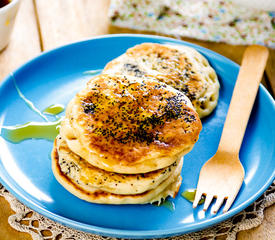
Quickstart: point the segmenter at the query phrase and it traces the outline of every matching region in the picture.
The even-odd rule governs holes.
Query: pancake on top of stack
[[[66,189],[80,198],[94,203],[115,204],[141,204],[155,202],[159,202],[168,196],[175,197],[181,184],[181,172],[183,161],[182,156],[189,152],[197,140],[202,127],[201,122],[189,99],[181,92],[153,77],[149,77],[145,80],[139,77],[123,75],[103,74],[91,79],[83,90],[78,93],[69,103],[66,110],[66,116],[61,125],[60,134],[56,139],[52,153],[52,166],[55,177]]]
[[[216,107],[219,95],[219,82],[215,72],[208,62],[199,52],[192,48],[186,46],[176,45],[164,45],[152,43],[142,43],[144,44],[137,45],[129,49],[122,55],[108,63],[104,69],[103,73],[111,73],[131,75],[143,78],[145,82],[146,76],[154,76],[157,80],[165,83],[184,93],[191,101],[198,114],[202,118],[210,114],[214,109]]]

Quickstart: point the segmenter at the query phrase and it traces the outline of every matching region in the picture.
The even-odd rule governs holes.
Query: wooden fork
[[[216,202],[211,212],[215,214],[226,199],[226,202],[223,211],[224,212],[228,211],[238,193],[244,178],[244,169],[239,159],[239,152],[247,124],[262,76],[264,71],[268,55],[268,51],[264,46],[252,45],[247,48],[244,54],[240,70],[235,86],[229,108],[217,152],[214,156],[207,161],[201,169],[195,197],[193,204],[193,208],[197,207],[199,201],[203,195],[205,196],[204,211],[206,211],[214,198],[216,198]]]

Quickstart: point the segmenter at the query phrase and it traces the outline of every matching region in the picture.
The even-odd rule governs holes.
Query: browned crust
[[[180,91],[172,90],[166,85],[153,80],[149,80],[144,84],[139,82],[133,83],[125,76],[117,76],[101,75],[92,79],[88,84],[87,88],[78,94],[74,104],[75,110],[71,115],[69,120],[75,131],[76,136],[80,141],[82,145],[89,149],[95,150],[99,154],[103,154],[106,159],[111,159],[118,162],[123,165],[133,165],[141,160],[150,153],[157,153],[159,157],[179,154],[184,149],[191,148],[198,139],[199,133],[202,127],[201,122],[197,113],[187,105],[186,98]],[[103,93],[108,90],[108,95]],[[107,95],[112,97],[108,100]]]
[[[67,176],[63,173],[59,165],[59,156],[58,151],[56,145],[56,139],[54,145],[52,152],[52,166],[53,172],[56,178],[60,184],[64,186],[67,190],[76,196],[84,200],[95,203],[116,204],[134,204],[132,203],[141,204],[150,202],[149,198],[144,202],[140,202],[145,195],[150,193],[150,191],[145,192],[140,194],[126,195],[122,195],[110,193],[103,191],[99,190],[92,192],[87,191],[82,188],[73,181]],[[181,181],[178,180],[182,177],[178,176],[175,180],[180,187]],[[173,189],[173,197],[175,197],[178,191],[178,188],[176,191]],[[161,197],[167,197],[167,195],[172,193],[172,191],[165,196]]]
[[[111,172],[113,178],[115,175],[115,178],[118,180],[116,181],[121,181],[127,177],[127,179],[148,178],[153,178],[158,175],[162,174],[166,172],[172,172],[171,168],[172,166],[169,166],[169,167],[156,170],[144,173],[136,174],[124,174],[113,172]],[[82,158],[80,157],[81,160],[80,160],[78,164],[83,168],[88,168],[92,169],[97,172],[102,172],[100,173],[108,172],[109,174],[109,171],[106,171],[95,166],[86,161]],[[63,146],[59,146],[59,151],[62,150],[66,152],[71,152],[71,149],[70,149],[65,141],[66,140],[62,140],[66,143],[61,145]],[[95,180],[99,182],[103,180],[101,178],[97,178],[97,180]],[[176,160],[173,165],[174,166],[177,166],[177,160]],[[72,152],[72,153],[76,155],[76,154]]]
[[[160,74],[156,76],[157,80],[165,83],[172,86],[181,91],[185,93],[189,99],[194,100],[199,93],[204,92],[205,87],[200,75],[194,71],[192,64],[188,58],[185,54],[180,52],[176,49],[163,45],[155,43],[144,43],[135,46],[127,50],[125,54],[134,59],[139,58],[146,57],[150,64],[157,60],[161,60],[154,66]],[[105,66],[104,70],[112,69],[116,65],[120,63],[115,59]],[[148,76],[145,72],[144,76]]]
[[[60,167],[58,163],[59,161],[59,155],[56,146],[56,138],[54,142],[54,147],[52,151],[52,156],[53,166],[56,171],[57,169],[57,172],[58,176],[62,178],[66,183],[74,186],[74,188],[75,188],[83,194],[89,195],[89,196],[93,195],[93,196],[97,197],[101,191],[99,192],[95,192],[91,193],[82,189],[81,187],[72,181],[71,180],[67,175],[62,172]],[[106,196],[106,191],[105,194]]]
[[[84,195],[90,196],[89,197],[90,199],[96,201],[96,199],[97,199],[109,196],[114,196],[117,198],[124,198],[128,196],[128,195],[122,195],[110,193],[103,191],[100,190],[92,192],[89,192],[85,190],[78,185],[70,179],[67,175],[62,172],[60,167],[58,163],[59,161],[59,155],[56,146],[56,140],[55,138],[54,147],[52,153],[53,167],[57,172],[58,176],[69,185],[71,185],[79,192]],[[129,195],[129,196],[133,197],[138,196],[136,197],[141,196],[139,197],[145,196],[148,192],[147,190],[146,192],[138,194]]]

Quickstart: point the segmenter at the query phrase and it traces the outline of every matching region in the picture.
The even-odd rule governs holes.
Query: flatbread
[[[210,114],[214,109],[216,107],[219,95],[219,82],[216,73],[205,58],[197,51],[193,48],[179,45],[164,45],[153,43],[144,43],[128,49],[125,53],[108,63],[105,67],[102,73],[109,74],[118,74],[131,75],[145,79],[146,76],[153,76],[158,79],[158,81],[163,82],[186,94],[186,95],[191,101],[198,114],[202,118]]]
[[[72,165],[70,169],[74,171],[73,175],[69,173],[63,168],[61,168],[60,164],[63,160],[60,157],[57,145],[57,138],[54,143],[52,154],[52,168],[54,175],[59,183],[66,189],[74,195],[84,200],[95,203],[106,204],[142,204],[155,202],[159,202],[168,196],[175,197],[178,191],[181,184],[182,179],[180,175],[183,160],[180,160],[178,165],[169,177],[163,181],[155,188],[144,192],[139,194],[116,194],[102,190],[91,186],[85,182],[82,182],[80,176],[75,176],[80,173],[76,169],[80,167],[75,164],[74,166]]]
[[[182,163],[182,159],[177,159],[173,164],[163,169],[160,169],[152,172],[139,174],[122,174],[111,172],[109,172],[93,166],[72,151],[68,146],[65,140],[59,135],[56,139],[56,148],[58,153],[59,159],[58,163],[60,167],[61,171],[77,182],[85,187],[99,189],[110,193],[127,195],[128,194],[139,194],[155,188],[161,183],[168,178],[173,174],[177,167],[181,167]]]
[[[201,122],[198,115],[192,107],[192,105],[186,96],[182,93],[167,85],[151,79],[144,82],[139,78],[116,75],[100,75],[95,77],[88,82],[87,87],[77,94],[67,107],[66,114],[66,118],[62,121],[60,132],[71,150],[94,166],[111,172],[132,174],[149,172],[169,166],[182,156],[189,152],[198,139],[201,128]]]

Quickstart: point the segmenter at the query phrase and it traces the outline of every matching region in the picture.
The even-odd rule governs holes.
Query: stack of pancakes
[[[55,140],[52,155],[52,166],[55,177],[66,189],[81,199],[95,203],[114,204],[139,204],[159,202],[168,196],[175,197],[181,184],[182,179],[180,175],[183,162],[183,156],[190,151],[197,140],[202,127],[198,113],[194,109],[193,102],[201,106],[201,98],[216,101],[217,93],[213,93],[215,74],[213,74],[212,84],[199,79],[213,70],[205,59],[205,67],[209,72],[205,73],[195,68],[201,64],[196,65],[187,57],[182,57],[179,49],[157,44],[141,44],[127,51],[127,53],[114,60],[107,65],[102,74],[91,79],[87,84],[69,103],[66,110],[66,116],[61,124],[60,133]],[[186,79],[177,74],[185,71],[192,75],[189,79],[199,86],[199,93],[190,93],[194,98],[190,101],[188,97],[189,90],[193,89]]]

